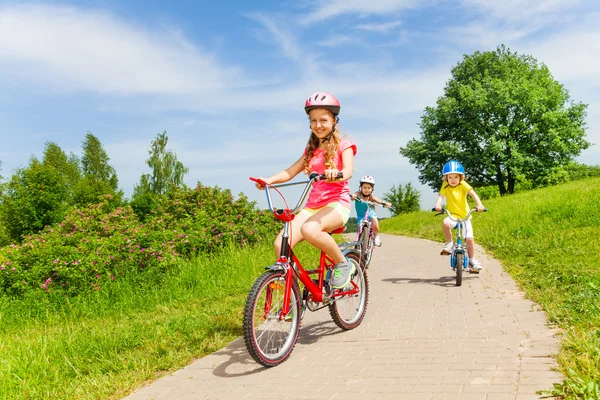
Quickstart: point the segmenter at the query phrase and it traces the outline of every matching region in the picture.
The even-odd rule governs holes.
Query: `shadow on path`
[[[443,276],[439,278],[390,278],[382,279],[383,282],[388,282],[396,284],[431,284],[440,286],[447,287],[455,286],[456,280],[455,276]],[[463,282],[474,278],[468,274],[463,276]]]
[[[246,347],[243,339],[238,339],[219,352],[224,356],[230,356],[227,360],[214,368],[213,373],[214,375],[225,378],[231,378],[250,375],[266,371],[268,368],[262,366],[255,362],[249,354]],[[236,367],[231,369],[237,372],[228,372],[227,369],[232,366]],[[244,371],[239,371],[241,367]],[[246,368],[242,366],[248,366]]]
[[[227,360],[216,366],[213,371],[213,375],[225,378],[232,378],[251,375],[260,373],[270,369],[262,366],[254,361],[248,352],[243,339],[238,339],[225,348],[219,351],[222,356],[227,358]],[[318,342],[321,338],[338,334],[344,332],[331,321],[323,321],[301,327],[297,343],[303,345],[309,345]]]

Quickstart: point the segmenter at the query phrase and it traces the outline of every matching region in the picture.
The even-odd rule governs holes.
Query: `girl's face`
[[[335,121],[333,114],[329,110],[325,109],[312,109],[309,113],[310,126],[311,130],[319,139],[323,139],[327,137],[331,132],[333,128]]]
[[[362,183],[360,187],[360,190],[363,195],[365,197],[370,195],[373,191],[373,187],[371,184],[367,183]]]
[[[448,184],[453,187],[458,186],[456,185],[460,184],[461,179],[461,175],[459,174],[447,174],[446,177]]]

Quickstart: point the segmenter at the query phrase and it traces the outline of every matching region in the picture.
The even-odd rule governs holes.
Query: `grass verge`
[[[17,299],[4,297],[0,299],[0,399],[119,399],[142,384],[188,364],[194,359],[211,353],[223,347],[241,335],[241,322],[245,298],[253,282],[274,259],[272,244],[265,244],[249,249],[229,248],[217,255],[200,257],[182,264],[168,276],[153,280],[138,281],[125,279],[106,286],[99,292],[73,298],[47,295]],[[309,246],[301,246],[297,248],[301,259],[316,260],[318,254]]]

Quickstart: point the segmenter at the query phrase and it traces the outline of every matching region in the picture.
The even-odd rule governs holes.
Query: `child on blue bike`
[[[461,163],[455,160],[450,160],[443,167],[443,182],[435,207],[436,211],[441,211],[442,200],[446,198],[446,208],[455,218],[464,219],[469,211],[469,206],[467,200],[467,194],[475,201],[477,211],[480,212],[486,210],[478,196],[473,189],[465,180],[465,170]],[[477,272],[483,268],[480,262],[474,256],[474,240],[472,224],[470,219],[463,224],[462,236],[466,239],[470,267]],[[447,217],[443,221],[443,231],[446,242],[441,252],[441,255],[448,255],[452,253],[454,244],[452,238],[452,229],[458,224]]]
[[[389,208],[392,205],[383,201],[373,195],[375,183],[374,178],[368,175],[363,176],[359,182],[359,191],[356,192],[351,196],[353,200],[357,199],[377,203]],[[379,247],[382,243],[378,235],[379,229],[377,216],[374,209],[370,209],[369,212],[369,218],[371,222],[371,228],[375,235],[375,245]],[[355,207],[357,215],[357,221],[359,222],[365,217],[368,206],[366,203],[359,202],[355,202]]]

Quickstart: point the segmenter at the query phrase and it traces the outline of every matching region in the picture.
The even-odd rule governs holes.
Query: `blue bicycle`
[[[478,274],[480,270],[469,268],[469,259],[466,245],[463,244],[462,231],[464,228],[463,224],[468,221],[473,211],[477,211],[477,208],[472,208],[468,213],[464,219],[457,218],[451,215],[451,213],[443,207],[442,210],[434,216],[447,214],[450,219],[456,223],[456,227],[452,228],[457,230],[456,238],[457,238],[450,256],[450,264],[456,275],[456,286],[462,286],[462,277],[463,271]],[[432,211],[437,211],[434,207]],[[487,208],[482,211],[487,212]]]

